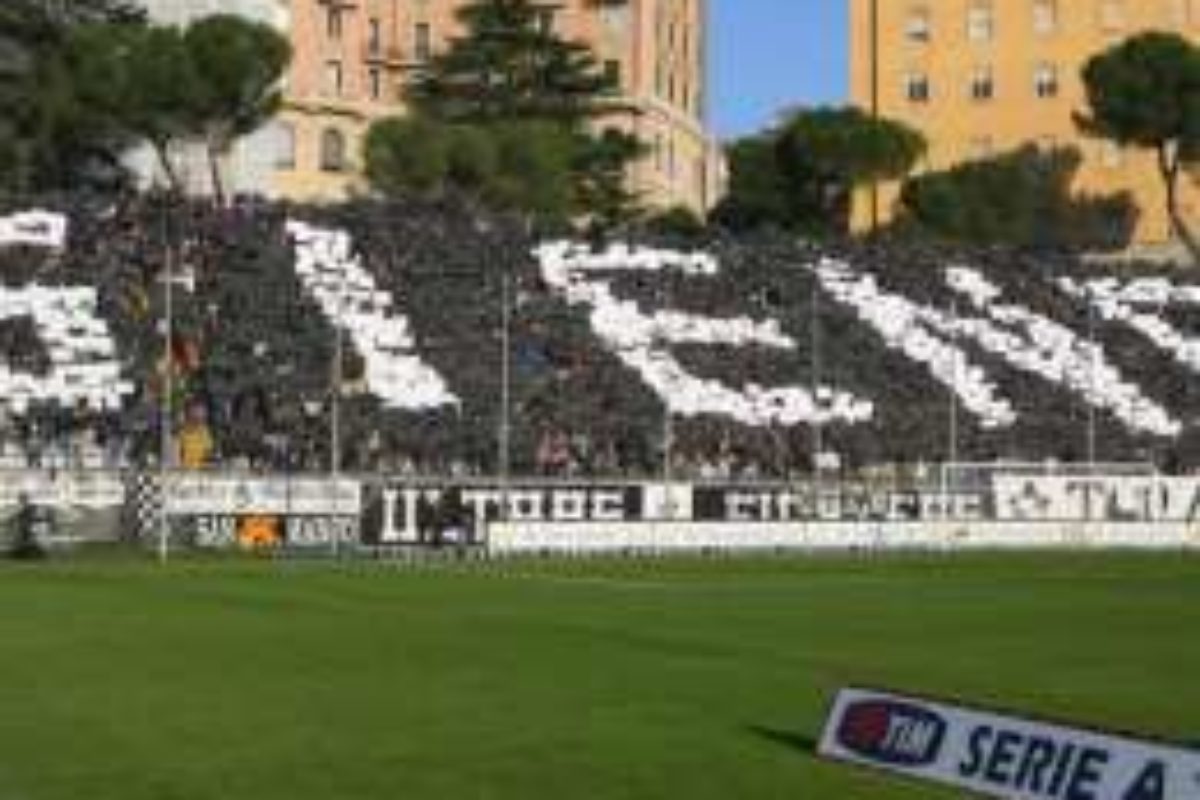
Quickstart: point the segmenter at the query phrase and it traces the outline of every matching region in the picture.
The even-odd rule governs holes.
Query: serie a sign
[[[820,740],[819,753],[824,757],[962,789],[981,795],[1009,800],[1197,800],[1200,796],[1200,751],[973,709],[923,698],[849,687],[839,692]]]

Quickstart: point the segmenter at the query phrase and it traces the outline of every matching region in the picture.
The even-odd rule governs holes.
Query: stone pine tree
[[[118,157],[124,143],[104,118],[79,100],[67,56],[69,38],[80,26],[101,23],[135,26],[144,21],[135,4],[124,0],[3,0],[0,4],[0,185],[19,191],[40,188],[74,187],[119,172]]]
[[[169,185],[175,192],[183,189],[171,156],[172,147],[192,136],[196,117],[194,106],[198,79],[185,45],[183,31],[173,27],[134,28],[112,25],[90,25],[82,28],[70,38],[68,60],[77,97],[94,114],[103,116],[109,127],[120,131],[128,138],[146,143],[154,153]]]
[[[189,102],[195,132],[204,143],[210,166],[213,193],[220,204],[225,200],[220,164],[238,138],[256,131],[275,115],[282,105],[281,79],[291,59],[291,47],[287,39],[272,27],[232,15],[215,15],[197,21],[184,33],[184,43],[195,77],[193,92]]]
[[[906,177],[927,150],[924,136],[901,122],[872,116],[854,107],[805,109],[792,113],[778,126],[734,143],[729,150],[730,192],[714,214],[716,222],[735,229],[772,225],[815,233],[847,233],[853,190],[877,182]]]
[[[1166,195],[1166,209],[1175,233],[1188,249],[1196,262],[1200,264],[1200,242],[1183,217],[1179,201],[1180,179],[1200,162],[1200,48],[1177,34],[1153,32],[1133,37],[1092,58],[1084,67],[1083,78],[1089,107],[1087,113],[1078,116],[1077,121],[1083,130],[1122,145],[1154,150]]]
[[[850,208],[854,189],[903,178],[909,174],[925,153],[927,145],[922,134],[901,122],[871,115],[854,107],[805,110],[795,114],[781,130],[777,143],[778,164],[798,197],[807,197],[807,204],[842,230],[850,230]]]

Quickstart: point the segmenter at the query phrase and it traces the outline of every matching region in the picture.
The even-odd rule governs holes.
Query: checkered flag
[[[154,472],[134,471],[126,474],[126,530],[139,541],[144,540],[156,534],[161,523],[161,516],[165,499],[160,475]]]

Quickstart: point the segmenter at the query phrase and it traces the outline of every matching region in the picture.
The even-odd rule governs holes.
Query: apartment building
[[[1081,72],[1087,59],[1128,37],[1147,30],[1175,31],[1196,41],[1200,36],[1200,0],[850,0],[851,92],[853,104],[911,125],[925,133],[931,148],[922,169],[940,169],[1029,143],[1077,146],[1085,158],[1075,185],[1078,191],[1097,193],[1130,190],[1142,212],[1137,238],[1148,245],[1171,239],[1161,183],[1152,153],[1122,148],[1080,134],[1072,115],[1087,108]],[[898,188],[886,185],[875,192],[861,192],[855,207],[856,223],[863,228],[891,216]],[[1186,216],[1200,223],[1200,185],[1184,176],[1182,198]]]
[[[272,125],[238,145],[228,172],[234,189],[302,200],[336,200],[363,189],[361,144],[373,120],[403,112],[405,89],[435,54],[461,33],[456,13],[468,0],[145,0],[153,19],[176,24],[215,11],[243,13],[258,19],[271,18],[291,39],[295,56],[285,81],[286,108]],[[621,88],[612,113],[595,123],[632,132],[647,145],[648,154],[630,169],[629,182],[648,204],[666,207],[682,204],[701,211],[716,203],[724,182],[722,150],[706,128],[706,0],[558,0],[544,4],[544,23],[567,38],[588,43]],[[198,182],[206,180],[202,170],[191,170]]]

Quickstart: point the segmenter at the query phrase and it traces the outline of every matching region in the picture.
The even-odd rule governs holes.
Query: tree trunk
[[[207,143],[207,150],[214,201],[218,207],[226,206],[224,189],[220,166],[220,158],[223,150],[211,137]]]
[[[1188,251],[1195,266],[1200,266],[1200,242],[1190,229],[1180,212],[1178,193],[1178,180],[1181,166],[1177,149],[1165,143],[1158,148],[1159,165],[1166,189],[1167,210],[1173,232]]]

